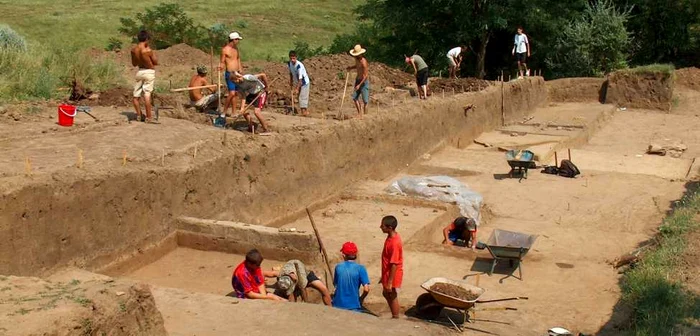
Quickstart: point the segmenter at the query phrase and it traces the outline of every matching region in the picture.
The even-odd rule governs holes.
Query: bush
[[[626,23],[629,17],[629,10],[620,10],[609,0],[599,0],[592,4],[588,4],[581,18],[571,23],[563,28],[553,47],[555,52],[545,61],[556,77],[602,76],[613,71],[626,68],[630,39],[629,34],[626,28]]]
[[[106,49],[108,51],[118,51],[122,49],[122,41],[116,38],[110,38],[108,41],[108,43]]]
[[[162,3],[150,8],[146,8],[144,13],[137,13],[135,19],[127,18],[120,18],[121,25],[119,32],[130,37],[136,42],[136,36],[140,30],[146,29],[151,34],[151,45],[156,49],[162,49],[177,44],[183,43],[200,48],[205,47],[207,49],[211,42],[209,41],[207,31],[203,26],[197,24],[185,13],[183,8],[178,4],[170,4]]]
[[[304,60],[315,56],[327,54],[329,53],[328,50],[324,49],[322,45],[316,48],[312,48],[309,44],[303,41],[295,41],[294,44],[293,50],[295,50],[297,54],[298,60]]]
[[[8,26],[6,25],[0,25],[0,49],[10,49],[22,51],[26,51],[27,47],[26,39],[20,35]]]

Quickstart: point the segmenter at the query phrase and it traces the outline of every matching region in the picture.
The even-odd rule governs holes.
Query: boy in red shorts
[[[264,275],[261,266],[263,258],[258,249],[251,249],[246,255],[245,260],[238,265],[233,272],[232,281],[232,285],[238,298],[258,299],[262,299],[278,301],[286,301],[286,300],[272,293],[267,293],[264,280]]]
[[[403,271],[403,245],[400,235],[395,231],[398,224],[397,219],[393,216],[385,216],[381,222],[380,228],[382,232],[387,234],[381,258],[382,262],[381,281],[383,288],[383,296],[386,299],[392,314],[392,318],[399,318],[399,311],[400,307],[397,295],[402,283]]]

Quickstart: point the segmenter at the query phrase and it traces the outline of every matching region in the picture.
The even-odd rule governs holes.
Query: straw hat
[[[354,56],[358,56],[364,54],[366,51],[366,49],[362,48],[361,45],[357,44],[358,45],[355,45],[353,49],[349,51],[350,55]]]

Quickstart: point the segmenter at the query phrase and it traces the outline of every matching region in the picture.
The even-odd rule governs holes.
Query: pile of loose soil
[[[463,300],[470,301],[476,300],[479,296],[479,295],[461,287],[447,283],[436,283],[431,286],[430,290],[444,294],[453,297]]]
[[[432,92],[439,93],[444,90],[450,93],[454,90],[455,93],[459,93],[480,91],[491,85],[489,81],[473,78],[458,78],[454,79],[436,78],[429,81],[429,87]]]
[[[675,84],[681,86],[685,86],[685,87],[700,91],[700,69],[695,67],[686,68],[680,69],[675,71]]]
[[[178,44],[165,49],[156,51],[159,63],[159,66],[163,67],[181,65],[196,66],[198,63],[210,67],[211,60],[211,56],[203,51],[190,46],[186,44]],[[214,61],[216,67],[217,60],[216,58]]]

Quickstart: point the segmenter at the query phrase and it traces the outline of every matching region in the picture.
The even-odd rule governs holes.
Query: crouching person
[[[280,296],[288,298],[290,302],[294,302],[299,295],[304,302],[308,302],[306,288],[310,287],[315,289],[321,293],[324,304],[330,306],[331,302],[330,292],[323,282],[299,260],[290,260],[278,271],[272,271],[272,275],[277,277],[277,287],[280,291]]]
[[[263,128],[261,134],[269,134],[269,129],[267,123],[261,114],[261,112],[265,105],[267,98],[268,81],[267,77],[263,72],[255,75],[249,74],[243,75],[238,72],[234,72],[234,81],[238,88],[238,94],[245,98],[245,104],[241,104],[240,112],[245,118],[249,125],[249,131],[253,132],[254,130],[252,119],[248,112],[246,106],[253,105],[254,109],[254,113]]]
[[[239,298],[273,300],[276,301],[286,301],[286,300],[272,293],[267,293],[265,285],[264,276],[261,266],[263,258],[260,252],[256,249],[251,249],[246,255],[245,260],[238,265],[233,272],[232,281],[232,285],[237,297]]]
[[[443,233],[444,239],[443,244],[448,245],[462,245],[474,249],[476,246],[477,225],[474,219],[465,217],[457,217],[452,223],[443,229]]]

